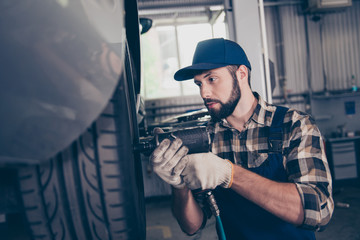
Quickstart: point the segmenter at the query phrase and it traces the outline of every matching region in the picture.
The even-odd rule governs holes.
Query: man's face
[[[226,67],[214,69],[195,76],[194,81],[200,88],[200,93],[209,112],[211,116],[214,121],[218,121],[231,115],[238,103],[241,97],[241,93],[239,85],[235,73],[230,73]]]

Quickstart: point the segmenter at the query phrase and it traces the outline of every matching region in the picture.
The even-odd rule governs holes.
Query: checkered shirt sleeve
[[[319,130],[310,116],[293,110],[288,123],[292,123],[288,135],[287,145],[284,149],[284,159],[289,181],[295,183],[301,198],[304,210],[304,221],[302,227],[310,230],[321,231],[329,222],[333,213],[334,207],[332,196],[332,180],[324,148],[323,140]]]

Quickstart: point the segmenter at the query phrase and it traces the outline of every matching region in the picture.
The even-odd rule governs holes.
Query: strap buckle
[[[282,153],[282,147],[283,145],[282,140],[272,139],[273,140],[268,139],[269,153]]]

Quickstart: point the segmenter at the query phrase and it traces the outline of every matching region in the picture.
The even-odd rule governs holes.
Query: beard
[[[224,103],[219,100],[215,99],[204,99],[205,106],[208,102],[220,103],[220,107],[218,110],[214,109],[208,109],[210,115],[213,121],[218,122],[222,119],[223,119],[231,115],[234,111],[241,97],[241,92],[236,78],[233,78],[233,88],[228,101]]]

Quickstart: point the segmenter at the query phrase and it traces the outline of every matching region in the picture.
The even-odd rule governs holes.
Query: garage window
[[[190,65],[192,61],[192,57],[197,43],[202,40],[210,38],[219,37],[227,38],[227,32],[223,14],[219,16],[213,24],[207,23],[177,24],[156,26],[156,22],[147,34],[141,35],[142,69],[142,83],[141,94],[146,100],[151,99],[193,95],[197,95],[199,92],[193,81],[178,82],[174,80],[173,76],[176,71],[181,68]]]

